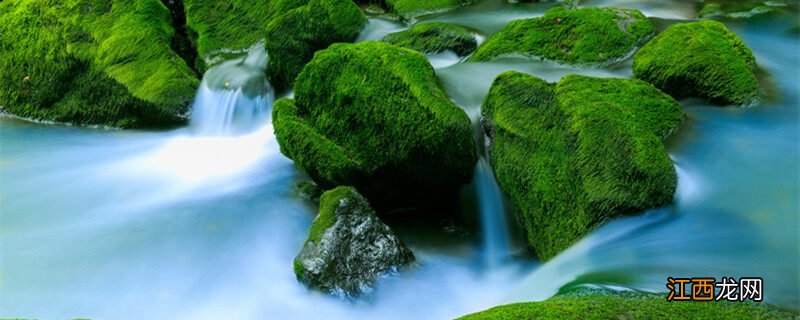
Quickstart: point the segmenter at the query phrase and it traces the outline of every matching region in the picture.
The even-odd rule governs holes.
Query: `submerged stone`
[[[648,208],[662,206],[671,203],[677,184],[676,172],[662,142],[681,124],[684,114],[677,102],[648,83],[633,79],[608,79],[569,75],[557,83],[549,83],[530,75],[511,71],[499,75],[493,84],[482,108],[483,123],[490,140],[489,151],[499,186],[510,198],[527,235],[528,242],[542,260],[550,259],[574,243],[604,221],[620,214],[636,213]]]
[[[567,9],[561,5],[548,10],[544,16],[536,18],[517,20],[510,23],[480,46],[471,61],[487,61],[500,58],[515,57],[537,58],[570,64],[585,65],[604,65],[618,61],[627,57],[639,46],[645,43],[655,32],[654,26],[642,13],[635,9],[595,8]]]
[[[423,54],[384,43],[367,41],[357,44],[336,44],[325,50],[319,51],[298,77],[295,86],[295,99],[282,99],[276,102],[273,111],[273,125],[282,153],[292,159],[302,168],[324,189],[346,184],[354,186],[379,208],[390,208],[441,205],[444,199],[455,195],[461,185],[471,179],[476,159],[471,123],[465,112],[452,103],[443,92],[431,66]]]
[[[743,41],[719,22],[709,20],[696,22],[674,24],[661,33],[643,47],[635,56],[633,62],[633,73],[636,78],[647,81],[676,98],[693,97],[703,98],[713,103],[747,105],[756,101],[761,96],[761,90],[755,75],[756,62],[752,53]]]
[[[7,0],[0,3],[0,103],[7,111],[23,117],[77,124],[110,126],[123,128],[168,126],[183,123],[199,81],[196,74],[185,61],[192,58],[179,56],[171,47],[175,31],[170,11],[159,1],[134,2],[117,0],[96,0],[89,5],[83,1],[67,1]]]
[[[378,218],[366,199],[351,187],[338,187],[323,194],[320,201],[320,212],[312,224],[308,238],[302,250],[293,263],[297,279],[313,288],[343,296],[356,296],[367,292],[381,274],[394,271],[413,262],[415,256],[395,234]]]
[[[467,30],[461,27],[445,23],[436,22],[415,25],[408,29],[403,31],[390,34],[382,38],[380,41],[390,43],[402,47],[428,54],[432,54],[441,53],[449,50],[460,56],[466,56],[474,52],[477,46],[477,41],[474,35]]]
[[[766,1],[760,0],[745,0],[741,1],[721,0],[706,0],[701,3],[701,8],[698,14],[698,18],[713,18],[717,17],[738,19],[741,18],[749,18],[761,14],[772,12],[776,8],[781,8],[789,6],[786,2],[778,0],[770,0]]]

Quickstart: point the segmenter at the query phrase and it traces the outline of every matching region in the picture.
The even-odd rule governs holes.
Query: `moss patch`
[[[445,23],[437,22],[425,23],[416,25],[406,30],[390,34],[382,38],[380,41],[385,42],[424,53],[434,54],[443,52],[449,50],[460,56],[466,56],[474,52],[477,46],[477,42],[474,35],[467,30],[461,27]]]
[[[673,24],[642,48],[636,55],[633,62],[633,73],[636,78],[647,81],[676,98],[680,98],[692,96],[706,99],[713,103],[745,105],[753,103],[760,97],[761,91],[754,72],[756,65],[754,56],[744,42],[719,22],[709,21]]]
[[[642,13],[635,9],[595,8],[567,9],[561,6],[549,9],[544,16],[538,18],[517,20],[510,23],[479,47],[472,59],[474,61],[487,61],[503,57],[518,56],[546,59],[570,64],[589,65],[604,65],[626,57],[638,46],[642,45],[655,31],[654,26]]]
[[[667,302],[664,294],[659,294],[631,292],[591,291],[582,291],[557,296],[541,302],[518,303],[495,307],[488,310],[458,318],[464,320],[507,320],[530,319],[743,319],[793,319],[796,315],[778,310],[763,304],[714,301],[715,302]]]
[[[541,259],[548,260],[571,245],[604,220],[623,213],[631,213],[671,203],[678,178],[662,142],[683,121],[683,111],[673,99],[645,82],[627,79],[606,79],[569,75],[555,85],[529,75],[513,71],[501,74],[494,82],[482,108],[484,126],[491,139],[490,155],[499,184],[513,202],[530,244]]]
[[[322,194],[320,201],[320,210],[318,215],[310,227],[309,236],[306,242],[318,242],[320,237],[324,232],[335,224],[337,218],[336,211],[340,206],[341,199],[350,198],[355,191],[352,187],[337,187]]]
[[[52,0],[8,0],[0,3],[0,72],[0,103],[9,111],[20,116],[47,120],[121,127],[146,127],[181,123],[199,82],[193,70],[171,48],[174,31],[169,10],[159,1],[83,0],[56,1]]]
[[[352,42],[366,23],[366,18],[357,6],[350,0],[310,0],[307,4],[288,11],[272,21],[266,29],[266,47],[270,60],[267,71],[272,85],[281,88],[290,86],[305,64],[311,60],[316,51],[327,48],[330,44],[338,42]]]
[[[273,112],[273,123],[281,151],[303,169],[323,188],[345,185],[355,186],[377,207],[432,204],[455,192],[460,185],[470,180],[476,160],[471,124],[466,114],[446,97],[427,59],[420,53],[384,43],[367,41],[359,44],[336,44],[325,50],[317,52],[314,58],[301,72],[294,87],[296,100],[282,99],[276,102]]]

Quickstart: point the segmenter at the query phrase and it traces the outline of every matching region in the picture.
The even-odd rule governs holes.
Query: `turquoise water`
[[[152,319],[220,319],[349,318],[447,319],[507,302],[546,299],[561,289],[587,284],[665,292],[666,276],[764,277],[766,302],[789,308],[800,307],[800,75],[800,38],[786,31],[797,24],[796,13],[724,22],[751,47],[764,74],[761,80],[775,85],[769,100],[750,108],[708,106],[697,100],[680,101],[689,116],[686,125],[669,143],[669,152],[679,171],[679,188],[674,205],[608,223],[545,265],[520,256],[519,233],[496,194],[486,168],[477,168],[476,183],[464,188],[464,197],[476,206],[464,211],[477,222],[475,226],[443,221],[420,227],[397,226],[396,230],[416,254],[419,264],[412,270],[383,278],[371,296],[355,302],[346,302],[309,291],[295,281],[291,263],[306,237],[316,209],[292,196],[292,184],[304,176],[279,152],[269,123],[245,122],[256,127],[226,135],[198,134],[196,127],[156,132],[105,130],[28,122],[0,116],[0,274],[0,317]],[[471,64],[445,55],[436,71],[450,97],[475,120],[493,78],[511,68],[554,81],[571,72],[604,77],[631,77],[629,61],[601,69],[571,68],[545,62],[517,61]],[[476,6],[425,19],[463,24],[485,39],[510,20],[540,15],[552,4],[506,5],[486,0]],[[632,1],[601,1],[596,4],[637,7],[663,25],[695,16],[694,2]],[[272,101],[267,86],[233,92],[212,84],[208,92],[198,94],[197,104],[210,108],[225,101]],[[238,64],[217,72],[249,83],[259,75],[238,79],[267,61],[253,58],[253,66]],[[392,22],[373,20],[360,40],[375,39],[385,31],[405,28]]]

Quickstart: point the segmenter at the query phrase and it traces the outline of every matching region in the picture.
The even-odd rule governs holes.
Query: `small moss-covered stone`
[[[269,58],[267,73],[273,86],[281,88],[290,86],[305,64],[310,61],[317,50],[325,49],[331,44],[338,42],[352,42],[366,23],[366,18],[358,7],[350,0],[310,0],[307,4],[288,11],[273,20],[266,29],[266,48]]]
[[[674,100],[651,85],[638,80],[594,78],[570,74],[555,85],[530,75],[511,71],[499,75],[493,84],[482,108],[484,127],[491,140],[490,157],[500,186],[513,202],[530,244],[542,260],[549,259],[568,247],[602,222],[619,214],[636,212],[670,203],[676,188],[677,176],[662,141],[678,127],[684,116],[682,109]]]
[[[761,91],[754,72],[756,67],[755,57],[744,42],[719,22],[709,20],[696,22],[674,24],[661,33],[643,47],[636,55],[633,62],[633,73],[636,78],[647,81],[676,98],[699,97],[714,103],[744,105],[751,104],[759,98]]]
[[[182,122],[199,83],[196,74],[170,47],[175,33],[170,12],[159,0],[126,1],[116,0],[7,0],[0,3],[0,100],[0,104],[11,113],[24,117],[78,124],[99,125],[128,128],[173,125]]]
[[[323,188],[345,185],[355,186],[375,205],[380,207],[425,205],[439,202],[444,198],[455,193],[460,185],[470,180],[476,160],[471,124],[465,112],[450,102],[441,88],[427,59],[421,53],[384,43],[367,41],[357,44],[336,44],[325,50],[319,51],[298,77],[294,87],[296,100],[282,99],[276,102],[273,112],[273,123],[281,151],[303,169]]]
[[[471,4],[475,0],[385,0],[385,3],[390,10],[404,19],[410,20],[422,15],[442,12],[465,5]]]
[[[521,57],[538,58],[570,64],[587,65],[603,65],[615,62],[628,56],[639,46],[652,36],[655,31],[653,24],[640,12],[634,9],[596,8],[567,9],[561,5],[548,10],[544,16],[536,18],[517,20],[510,23],[480,46],[471,61],[486,61],[507,57]]]
[[[445,23],[437,22],[425,23],[416,25],[406,30],[390,34],[382,38],[381,41],[428,54],[434,54],[444,52],[449,50],[460,56],[466,56],[474,52],[477,46],[477,42],[474,35],[467,30],[461,27]]]
[[[659,294],[636,292],[616,292],[605,290],[583,290],[555,296],[545,301],[537,302],[517,303],[496,307],[459,318],[463,320],[506,320],[529,319],[742,319],[794,319],[796,315],[776,309],[764,304],[720,301],[704,303],[693,302],[679,303],[665,301],[666,294]]]
[[[320,212],[311,227],[308,238],[299,254],[294,261],[294,270],[298,280],[313,288],[343,296],[356,296],[368,291],[379,275],[407,265],[414,261],[414,255],[405,245],[376,215],[366,199],[351,187],[338,187],[323,194],[320,201]]]

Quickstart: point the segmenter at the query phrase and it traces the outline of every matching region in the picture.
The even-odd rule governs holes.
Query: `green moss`
[[[672,25],[642,48],[636,55],[633,62],[633,73],[635,77],[647,81],[676,98],[681,98],[690,96],[703,98],[715,103],[745,105],[753,103],[761,96],[761,90],[754,73],[756,66],[755,58],[744,42],[719,22],[710,20]]]
[[[312,223],[307,240],[305,241],[304,246],[310,243],[315,243],[319,242],[322,236],[329,228],[333,227],[337,220],[337,210],[340,206],[341,199],[351,198],[357,195],[357,191],[351,187],[341,186],[324,192],[320,198],[319,209],[319,213]],[[293,262],[293,269],[298,279],[303,282],[305,276],[305,268],[298,256]]]
[[[194,72],[171,48],[174,31],[169,11],[159,0],[124,1],[118,0],[9,0],[0,3],[0,77],[0,103],[9,111],[20,116],[38,119],[123,127],[161,126],[181,122],[199,82]]]
[[[474,61],[487,61],[499,58],[518,56],[546,59],[570,64],[591,65],[603,65],[623,59],[646,41],[655,31],[654,26],[642,13],[635,9],[594,8],[568,9],[558,6],[547,11],[545,15],[538,18],[517,20],[510,23],[479,47],[472,59]]]
[[[337,219],[336,212],[340,205],[339,202],[343,199],[352,197],[358,192],[352,187],[340,186],[323,193],[320,199],[320,210],[318,215],[313,222],[309,232],[309,236],[306,242],[317,242],[325,231],[334,225]]]
[[[442,90],[431,66],[422,54],[383,43],[369,41],[357,44],[336,44],[325,50],[317,52],[314,58],[301,72],[294,87],[296,100],[283,99],[276,102],[273,112],[274,129],[282,152],[300,166],[323,188],[345,185],[355,186],[376,206],[430,204],[454,192],[459,185],[470,180],[476,160],[471,124],[466,114],[449,100]]]
[[[658,294],[634,292],[582,291],[558,296],[539,302],[518,303],[495,307],[488,310],[458,318],[462,320],[504,320],[533,319],[743,319],[793,319],[796,315],[781,311],[764,304],[716,301],[712,302],[666,302],[666,294]]]
[[[416,25],[406,30],[390,34],[382,38],[381,41],[421,52],[434,54],[443,52],[448,50],[452,51],[460,56],[466,56],[474,52],[477,46],[477,42],[474,35],[467,30],[461,27],[445,23],[437,22],[425,23]]]
[[[676,188],[677,176],[662,142],[683,120],[683,111],[674,100],[647,83],[638,80],[593,78],[571,74],[554,85],[532,76],[516,72],[505,72],[496,79],[482,108],[485,129],[492,140],[490,155],[499,184],[514,204],[530,244],[541,259],[548,260],[571,245],[603,221],[623,213],[631,213],[670,203]]]
[[[473,0],[385,0],[385,4],[389,7],[389,9],[403,18],[403,19],[410,20],[422,15],[446,11],[461,6],[467,5],[473,2]]]
[[[307,4],[288,11],[273,20],[266,29],[266,47],[270,60],[267,71],[272,85],[281,88],[291,85],[306,63],[311,60],[315,51],[327,48],[330,44],[338,42],[352,42],[366,23],[366,18],[357,6],[350,0],[310,0]]]

